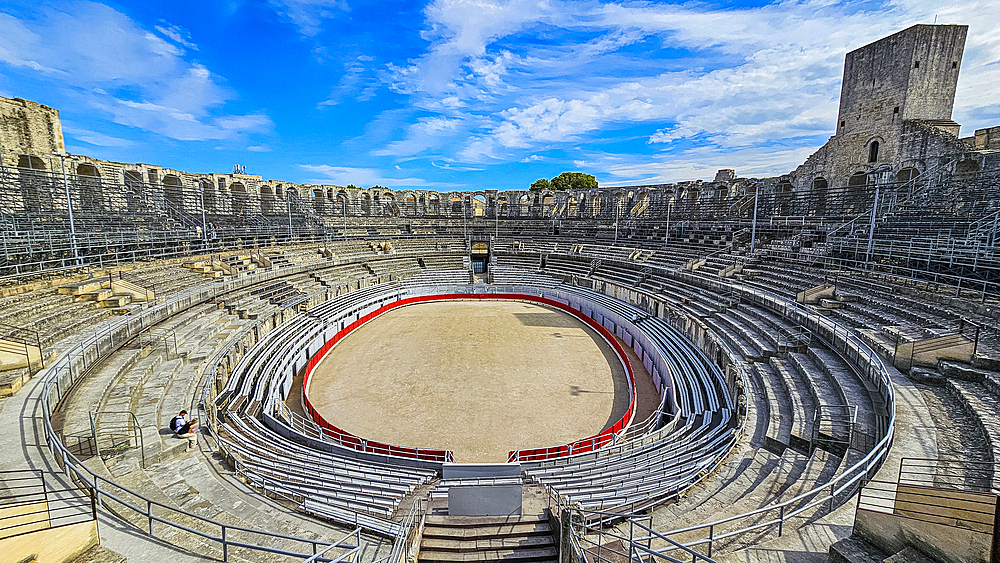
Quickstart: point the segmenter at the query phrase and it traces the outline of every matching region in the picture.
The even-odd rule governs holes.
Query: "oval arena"
[[[776,178],[742,178],[724,169],[710,182],[567,190],[439,192],[290,184],[245,174],[201,174],[80,157],[69,159],[65,176],[24,138],[0,152],[0,198],[4,253],[0,270],[0,424],[20,441],[0,454],[0,552],[22,562],[177,560],[393,563],[511,562],[616,563],[759,561],[991,561],[996,526],[1000,399],[998,219],[1000,167],[993,128],[959,139],[953,121],[899,119],[872,144],[855,131],[837,135],[796,171]],[[0,108],[58,126],[53,109],[3,97]],[[181,410],[200,424],[190,436],[176,436],[167,425]],[[944,34],[956,41],[959,25],[910,27],[903,35]],[[860,50],[883,54],[879,41]]]

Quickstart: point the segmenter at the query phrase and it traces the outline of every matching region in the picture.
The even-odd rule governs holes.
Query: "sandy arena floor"
[[[318,367],[311,380],[309,395],[315,407],[333,424],[362,437],[400,445],[451,449],[459,462],[505,462],[509,450],[557,445],[598,433],[619,418],[627,408],[627,386],[624,372],[612,349],[596,333],[579,320],[563,312],[523,302],[506,301],[428,303],[400,308],[375,319],[338,344]]]

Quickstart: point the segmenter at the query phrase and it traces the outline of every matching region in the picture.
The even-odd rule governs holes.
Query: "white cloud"
[[[321,31],[323,21],[349,11],[349,6],[346,0],[270,0],[269,3],[275,12],[292,22],[304,36],[315,36]]]
[[[134,145],[133,141],[127,140],[84,129],[79,128],[63,120],[63,129],[65,134],[72,139],[78,140],[91,145],[106,147],[126,147]]]
[[[311,179],[306,182],[319,184],[332,183],[336,185],[343,185],[352,184],[360,186],[368,186],[379,185],[389,187],[414,187],[429,186],[434,184],[420,178],[386,178],[381,171],[374,168],[322,165],[308,165],[304,164],[299,167],[309,172],[320,175],[315,179]]]
[[[402,65],[389,65],[389,80],[394,91],[408,95],[411,105],[453,122],[452,134],[421,135],[424,122],[410,124],[406,139],[419,140],[421,153],[471,163],[522,160],[541,148],[561,147],[568,151],[597,151],[611,131],[638,126],[648,126],[645,141],[673,158],[694,146],[708,147],[739,163],[747,162],[742,154],[763,156],[773,174],[789,171],[833,133],[845,52],[917,23],[930,23],[938,13],[942,22],[971,23],[954,116],[968,126],[984,127],[1000,116],[1000,101],[995,94],[1000,78],[1000,31],[977,23],[1000,19],[1000,3],[981,1],[954,3],[943,0],[897,0],[860,4],[827,0],[783,0],[753,8],[714,8],[698,3],[610,2],[554,0],[434,0],[426,9],[424,38],[432,42],[427,52]],[[664,157],[635,155],[628,160],[657,167]],[[382,152],[397,153],[407,143],[395,140]],[[687,165],[670,170],[684,174],[695,169]]]
[[[20,20],[0,12],[0,61],[14,67],[30,68],[47,77],[56,88],[69,88],[85,104],[108,112],[117,123],[140,128],[178,140],[232,139],[246,132],[268,131],[272,125],[264,114],[239,115],[226,112],[223,106],[236,95],[220,84],[221,80],[202,65],[184,58],[184,47],[192,48],[185,36],[186,32],[168,24],[156,28],[180,46],[144,29],[125,15],[105,5],[89,2],[75,2],[41,10],[38,19]]]
[[[185,29],[175,25],[170,24],[164,20],[160,19],[161,25],[153,26],[157,31],[175,43],[193,50],[198,50],[198,46],[191,40],[190,32]]]

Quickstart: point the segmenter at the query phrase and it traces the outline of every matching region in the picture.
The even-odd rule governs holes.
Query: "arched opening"
[[[381,194],[380,201],[380,212],[386,216],[398,216],[399,210],[395,202],[395,196],[390,192],[385,192]]]
[[[541,201],[542,209],[542,217],[553,217],[555,209],[555,199],[551,194],[547,194],[542,197]]]
[[[126,170],[124,173],[124,182],[125,188],[124,193],[126,209],[130,212],[137,212],[141,211],[141,199],[144,192],[144,182],[143,177],[140,171]]]
[[[846,208],[847,214],[855,214],[866,208],[867,198],[867,188],[869,177],[865,172],[857,172],[851,175],[848,181]]]
[[[510,213],[510,208],[509,201],[508,197],[504,195],[499,197],[497,201],[498,209],[498,216],[508,216]]]
[[[349,205],[349,196],[345,190],[338,191],[336,196],[337,204],[336,212],[342,216],[346,216]]]
[[[869,145],[868,163],[874,163],[878,162],[880,142],[876,140],[872,140]]]
[[[626,206],[627,198],[625,194],[621,192],[615,193],[614,214],[616,221],[626,214]]]
[[[651,198],[647,192],[640,193],[630,211],[630,215],[634,217],[642,217],[647,215]]]
[[[602,200],[601,196],[594,196],[591,200],[591,217],[600,217],[602,210]]]
[[[907,167],[900,170],[896,173],[896,181],[901,183],[908,182],[920,175],[920,171],[913,167]]]
[[[440,202],[440,198],[438,194],[431,194],[428,199],[431,213],[438,216],[441,212]]]
[[[165,175],[161,181],[165,198],[175,209],[184,209],[184,194],[180,178],[175,175]]]
[[[575,218],[578,214],[578,201],[576,197],[571,195],[567,198],[565,216]]]
[[[530,212],[531,198],[527,194],[523,194],[525,195],[520,196],[518,203],[519,211],[518,210],[519,215],[523,216],[527,216]]]
[[[235,182],[230,185],[231,199],[231,209],[233,214],[238,215],[242,215],[246,213],[247,209],[247,195],[245,186],[240,182]]]
[[[26,213],[52,210],[52,181],[46,172],[47,168],[44,161],[37,156],[23,154],[18,157],[17,165],[19,176],[19,181],[22,197],[22,203]]]
[[[369,193],[363,192],[361,195],[360,203],[361,205],[361,213],[364,215],[369,215],[371,211],[371,197]]]
[[[273,190],[270,185],[264,185],[260,187],[260,197],[261,213],[264,215],[269,215],[274,213],[274,206],[275,198]]]
[[[207,178],[200,181],[200,186],[202,190],[202,199],[205,212],[214,212],[216,205],[216,191],[213,182]]]
[[[417,200],[415,196],[412,192],[408,192],[404,194],[404,205],[405,213],[410,216],[416,215],[417,211]]]
[[[967,159],[959,162],[956,166],[956,174],[969,174],[978,172],[980,168],[978,161]]]
[[[810,199],[812,203],[808,206],[812,210],[812,214],[816,216],[825,216],[826,212],[826,205],[828,186],[828,181],[822,177],[818,177],[813,180],[812,190]]]
[[[463,201],[461,197],[457,195],[451,195],[449,199],[451,206],[451,212],[455,214],[460,214],[460,215],[464,213]]]
[[[75,183],[79,192],[80,211],[100,212],[104,210],[103,199],[103,194],[100,173],[94,165],[84,163],[77,165]]]
[[[314,210],[317,214],[323,214],[325,207],[325,201],[324,194],[322,189],[312,189],[311,192],[312,206]]]
[[[701,195],[700,189],[696,188],[689,188],[686,192],[686,200],[689,205],[693,205],[697,204],[700,199]]]
[[[485,216],[486,206],[486,201],[484,196],[476,194],[478,195],[473,196],[471,201],[472,209],[472,217],[481,217]]]
[[[779,181],[776,187],[776,198],[775,213],[779,216],[788,216],[793,214],[792,205],[792,199],[793,187],[790,181],[786,179]]]

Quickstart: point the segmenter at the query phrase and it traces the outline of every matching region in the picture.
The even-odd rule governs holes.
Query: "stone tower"
[[[902,120],[922,120],[934,122],[950,122],[968,25],[916,25],[907,29],[850,52],[846,54],[836,136],[862,132],[880,132],[897,127]],[[959,128],[956,124],[953,134],[957,135]]]
[[[958,137],[960,127],[951,118],[968,25],[916,25],[850,52],[846,55],[839,111],[835,133],[827,143],[789,175],[796,190],[822,190],[870,186],[876,183],[908,180],[939,164],[941,155],[961,154],[967,147]]]

